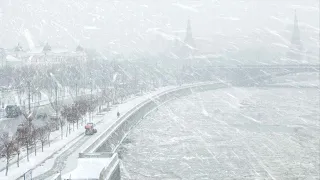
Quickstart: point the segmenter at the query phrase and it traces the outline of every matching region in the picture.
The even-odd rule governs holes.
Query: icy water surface
[[[122,160],[122,179],[128,179],[319,179],[319,124],[318,120],[319,108],[319,97],[317,89],[275,89],[235,88],[198,93],[172,101],[162,106],[143,120],[130,134],[122,146],[120,152]]]

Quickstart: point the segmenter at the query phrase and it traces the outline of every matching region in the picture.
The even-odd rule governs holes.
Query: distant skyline
[[[34,0],[0,0],[0,47],[7,48],[12,48],[19,43],[25,48],[33,47],[46,42],[53,46],[65,47],[73,51],[79,43],[86,48],[93,48],[103,53],[131,53],[136,51],[149,52],[156,52],[158,47],[165,49],[172,43],[174,38],[177,34],[180,39],[184,39],[188,17],[191,21],[193,38],[202,43],[207,41],[211,45],[207,47],[200,44],[199,48],[204,48],[204,52],[233,47],[230,43],[240,48],[254,46],[267,40],[272,36],[277,41],[287,46],[286,41],[290,42],[291,31],[288,27],[292,26],[295,8],[297,10],[302,42],[317,47],[319,22],[318,0],[270,0],[266,1],[260,0],[204,0],[194,1],[188,0],[180,1],[174,0],[152,1],[144,0],[106,1],[98,0],[94,1],[84,0],[73,1],[57,0],[43,0],[35,2]],[[222,42],[227,40],[235,42]],[[260,42],[256,39],[262,38]],[[164,39],[159,40],[159,36]],[[162,45],[159,41],[164,41]]]

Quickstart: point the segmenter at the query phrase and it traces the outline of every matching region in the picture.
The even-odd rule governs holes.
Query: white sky
[[[19,42],[25,47],[36,45],[41,41],[48,42],[53,46],[64,46],[72,50],[79,44],[102,51],[107,50],[126,53],[136,50],[147,51],[153,51],[153,49],[168,46],[165,42],[161,43],[161,38],[156,36],[157,32],[161,31],[168,35],[164,38],[172,37],[176,33],[183,38],[187,20],[190,16],[194,38],[212,42],[225,41],[225,38],[216,39],[216,36],[223,36],[228,38],[249,36],[255,39],[254,33],[263,29],[262,33],[271,32],[285,32],[293,21],[294,8],[298,11],[299,21],[308,35],[302,36],[306,40],[313,41],[317,40],[319,23],[318,6],[318,0],[179,0],[123,0],[119,1],[103,0],[0,0],[0,47],[11,48]],[[241,45],[241,39],[236,45]]]

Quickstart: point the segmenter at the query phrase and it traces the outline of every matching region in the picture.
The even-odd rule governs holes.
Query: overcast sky
[[[137,50],[149,51],[160,46],[168,45],[160,42],[163,39],[171,40],[176,34],[182,39],[186,28],[187,18],[191,19],[193,34],[199,41],[214,41],[217,35],[222,35],[229,38],[236,37],[251,36],[256,32],[262,29],[271,33],[285,31],[293,21],[294,9],[297,9],[299,20],[303,29],[311,34],[303,37],[316,43],[319,25],[318,0],[179,0],[123,0],[119,1],[103,0],[0,0],[0,47],[11,48],[19,42],[26,48],[36,46],[41,42],[48,42],[53,46],[63,46],[73,50],[79,44],[102,51],[107,50],[126,53]]]

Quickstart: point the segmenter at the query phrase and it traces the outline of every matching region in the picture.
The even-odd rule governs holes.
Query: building
[[[295,10],[294,22],[292,35],[291,42],[291,43],[289,47],[289,51],[287,53],[287,57],[290,61],[291,60],[299,62],[303,62],[301,61],[304,60],[305,53],[304,50],[301,40],[300,36],[300,32],[299,28],[297,14]]]
[[[196,52],[196,44],[192,34],[191,22],[190,19],[188,19],[186,31],[186,34],[184,40],[182,41],[176,37],[176,40],[174,41],[173,52],[180,60],[182,65],[190,65],[192,62],[192,60]]]
[[[196,48],[196,46],[195,41],[192,34],[191,23],[190,19],[188,19],[187,25],[186,34],[185,38],[181,46],[180,53],[180,57],[186,60],[190,60],[194,56]]]
[[[29,64],[34,65],[46,65],[63,63],[84,62],[87,60],[87,56],[84,50],[81,46],[78,46],[75,51],[69,51],[69,50],[65,48],[55,47],[51,47],[48,43],[44,46],[39,46],[29,50],[23,50],[23,48],[18,44],[19,45],[12,50],[8,50],[6,53],[6,59],[2,61],[2,66],[13,66],[15,67]]]
[[[22,60],[16,57],[11,55],[7,55],[6,57],[5,64],[3,65],[15,67],[20,67],[22,64],[23,66],[23,64]]]

